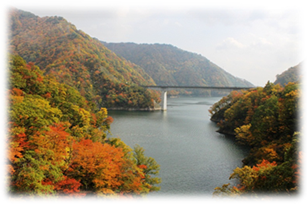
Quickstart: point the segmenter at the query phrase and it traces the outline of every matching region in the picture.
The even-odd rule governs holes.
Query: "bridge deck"
[[[156,89],[154,88],[159,89],[211,89],[228,90],[240,90],[245,89],[243,90],[254,88],[256,87],[225,87],[209,86],[168,86],[164,85],[166,86],[141,86],[145,88]]]

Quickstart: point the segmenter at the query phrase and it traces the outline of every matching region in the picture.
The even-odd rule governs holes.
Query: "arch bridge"
[[[156,86],[150,85],[148,86],[141,86],[145,88],[152,89],[162,91],[161,98],[162,103],[161,106],[163,111],[166,111],[167,109],[167,92],[168,90],[181,89],[198,89],[217,90],[245,90],[250,89],[255,87],[226,87],[208,86],[170,86],[164,85],[166,86]]]

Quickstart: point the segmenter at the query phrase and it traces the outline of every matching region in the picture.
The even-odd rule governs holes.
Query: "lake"
[[[240,145],[236,144],[233,137],[224,135],[216,132],[217,128],[216,124],[210,121],[210,115],[208,109],[221,98],[219,97],[180,97],[168,99],[168,111],[144,112],[114,111],[109,111],[109,115],[113,117],[114,121],[111,126],[112,137],[116,137],[120,138],[128,145],[133,148],[137,143],[145,149],[145,155],[154,158],[161,167],[159,177],[162,178],[161,189],[159,192],[150,193],[149,196],[153,196],[160,195],[164,196],[173,195],[197,195],[212,196],[215,187],[228,183],[235,184],[235,181],[228,179],[233,170],[237,167],[242,167],[242,159],[247,156],[248,150]]]

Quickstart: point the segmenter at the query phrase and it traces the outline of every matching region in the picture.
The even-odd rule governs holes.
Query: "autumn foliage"
[[[10,193],[18,195],[44,195],[83,196],[87,194],[100,196],[111,195],[142,195],[160,188],[153,185],[161,182],[152,183],[146,178],[153,172],[146,172],[146,168],[154,168],[156,174],[160,169],[156,163],[145,166],[138,163],[133,150],[118,139],[106,138],[113,120],[108,114],[106,108],[98,109],[94,107],[72,87],[58,82],[55,78],[48,75],[44,76],[41,70],[32,63],[26,63],[20,56],[12,56],[9,62],[9,71],[10,75],[8,95],[9,107],[9,121],[7,143],[7,163],[9,179],[8,185]],[[142,157],[146,158],[142,153]]]
[[[302,153],[298,146],[300,142],[300,134],[297,126],[300,120],[300,116],[298,110],[300,95],[300,90],[297,83],[290,82],[284,87],[268,82],[264,88],[260,87],[241,92],[233,92],[212,106],[209,111],[212,115],[211,120],[217,122],[221,132],[224,132],[235,136],[238,142],[251,148],[249,154],[243,161],[244,166],[241,168],[236,168],[231,175],[230,179],[239,179],[239,186],[231,187],[227,184],[215,189],[215,195],[221,195],[225,194],[238,195],[249,193],[255,194],[260,193],[295,193],[299,188],[299,182],[301,163],[299,158]]]

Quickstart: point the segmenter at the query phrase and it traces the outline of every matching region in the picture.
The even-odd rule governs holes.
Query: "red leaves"
[[[51,94],[52,93],[48,92],[44,95],[43,96],[43,97],[49,99],[47,98],[51,98]]]
[[[256,166],[253,167],[253,170],[258,171],[263,168],[265,168],[277,166],[277,163],[274,161],[271,163],[268,161],[264,159],[263,159],[261,163],[256,165]]]
[[[72,178],[68,178],[67,176],[64,176],[64,179],[61,181],[57,183],[56,182],[55,189],[59,192],[63,192],[64,194],[77,195],[81,195],[79,194],[75,194],[80,192],[79,187],[81,186],[80,181],[78,181]]]
[[[142,169],[147,169],[147,166],[143,164],[138,166],[138,167]]]

